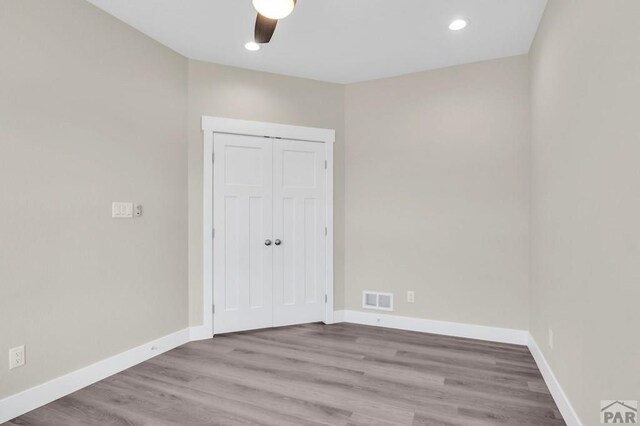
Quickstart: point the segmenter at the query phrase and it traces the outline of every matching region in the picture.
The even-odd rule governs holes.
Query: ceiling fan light
[[[253,0],[253,5],[257,12],[263,16],[270,19],[282,19],[288,16],[293,11],[295,4],[295,0]]]
[[[252,52],[260,50],[260,45],[257,43],[253,41],[252,41],[245,43],[245,49]]]

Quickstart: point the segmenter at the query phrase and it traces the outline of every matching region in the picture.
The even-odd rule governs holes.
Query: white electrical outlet
[[[17,368],[25,365],[26,361],[25,354],[25,346],[24,345],[10,349],[9,354],[9,369]]]
[[[549,328],[548,331],[548,340],[549,346],[552,350],[553,349],[554,343],[554,339],[553,330]]]
[[[415,303],[415,292],[413,291],[408,291],[407,294],[407,302],[410,303]]]

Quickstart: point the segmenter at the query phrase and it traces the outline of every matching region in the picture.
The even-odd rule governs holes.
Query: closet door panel
[[[274,239],[281,240],[281,244],[274,247],[274,326],[320,321],[324,318],[324,304],[326,264],[325,257],[325,216],[326,196],[325,145],[318,143],[284,140],[275,140],[273,145],[274,171]]]
[[[272,277],[273,273],[273,246],[266,246],[264,241],[272,239],[273,209],[272,177],[273,173],[272,143],[261,138],[237,135],[215,134],[214,139],[214,259],[214,334],[268,327],[272,327],[273,297]]]

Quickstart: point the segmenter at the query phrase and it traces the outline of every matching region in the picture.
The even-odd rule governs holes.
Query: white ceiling
[[[299,0],[294,12],[279,23],[271,43],[257,52],[248,52],[243,45],[252,39],[255,13],[250,0],[87,0],[156,40],[189,58],[252,69],[339,83],[348,83],[527,53],[546,4],[546,0]],[[453,32],[448,29],[449,22],[458,17],[468,18],[471,24],[463,31]]]

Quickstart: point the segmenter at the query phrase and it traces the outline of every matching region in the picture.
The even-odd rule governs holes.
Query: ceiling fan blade
[[[272,19],[267,18],[259,14],[257,15],[254,33],[254,42],[262,44],[269,43],[276,28],[278,20]]]

